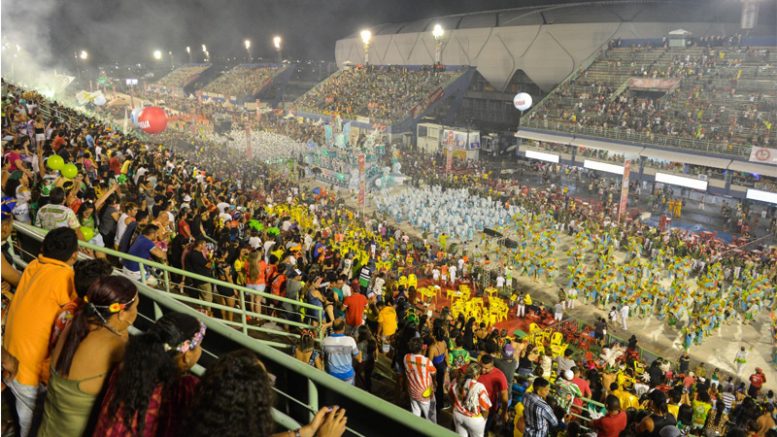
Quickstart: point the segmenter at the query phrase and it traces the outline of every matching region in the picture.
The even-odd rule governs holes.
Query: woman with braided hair
[[[96,281],[91,285],[71,321],[59,338],[52,354],[52,368],[39,436],[81,435],[89,431],[93,408],[103,387],[104,380],[113,366],[122,360],[128,340],[128,329],[137,317],[138,291],[134,284],[126,278],[119,276],[107,276]]]
[[[197,363],[202,352],[200,347],[205,335],[206,326],[195,317],[180,313],[167,313],[144,333],[130,338],[122,364],[112,375],[101,407],[98,422],[93,435],[101,437],[135,436],[144,437],[164,437],[175,436],[180,431],[181,419],[191,401],[198,379],[187,372]]]

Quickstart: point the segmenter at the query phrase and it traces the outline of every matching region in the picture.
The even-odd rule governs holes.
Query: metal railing
[[[287,331],[291,328],[317,330],[309,323],[302,322],[302,316],[312,311],[321,314],[322,308],[311,304],[259,291],[232,283],[204,276],[110,249],[85,242],[79,241],[80,248],[122,260],[138,262],[140,268],[138,276],[128,275],[126,270],[116,269],[116,273],[129,277],[155,289],[166,292],[169,297],[184,304],[196,306],[208,311],[218,310],[225,325],[238,329],[245,335],[286,337],[296,339],[300,334]],[[215,300],[223,302],[209,302],[180,292],[190,291],[188,294],[199,295],[200,289],[185,284],[186,278],[210,284]],[[20,235],[42,240],[47,231],[24,223],[15,222],[14,226]],[[268,301],[273,309],[270,315],[251,310],[252,302],[263,300],[262,307],[268,306]],[[227,305],[226,296],[219,293],[220,288],[236,292],[236,306]],[[282,349],[287,349],[291,347],[289,343],[281,343],[269,340],[263,340],[265,344]],[[270,322],[286,329],[274,329],[252,324],[252,321]],[[160,279],[153,275],[146,273],[151,269],[155,270]],[[323,335],[322,330],[319,334],[319,341]],[[174,277],[181,278],[173,282]]]
[[[166,312],[178,312],[188,314],[202,321],[209,328],[202,344],[203,354],[193,372],[200,375],[222,355],[233,350],[244,348],[254,351],[261,357],[269,372],[275,376],[274,391],[276,395],[273,418],[277,425],[285,429],[297,429],[301,424],[308,423],[322,405],[337,405],[347,410],[348,423],[346,435],[361,436],[389,436],[404,435],[455,436],[454,432],[412,414],[411,412],[335,378],[278,350],[267,342],[253,338],[229,326],[222,321],[206,316],[188,305],[173,293],[164,293],[142,282],[136,284],[141,295],[138,305],[138,317],[133,325],[138,331],[145,331]],[[15,257],[16,263],[23,266],[34,257],[46,231],[19,223],[13,223],[18,235],[27,238],[19,238],[17,247],[22,251]],[[115,253],[129,260],[127,255],[79,241],[80,248],[100,251],[107,254]],[[174,273],[179,270],[153,263]],[[199,305],[208,306],[207,302],[198,301]],[[80,258],[88,258],[87,254],[81,254]],[[150,262],[132,257],[136,261]],[[254,292],[248,288],[244,292]]]

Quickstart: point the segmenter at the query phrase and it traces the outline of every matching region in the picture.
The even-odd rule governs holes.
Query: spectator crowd
[[[272,435],[272,391],[269,374],[257,356],[245,350],[224,355],[198,379],[188,371],[198,362],[207,333],[204,323],[186,313],[168,313],[141,335],[129,335],[140,297],[131,278],[153,278],[155,272],[131,261],[108,258],[78,261],[78,239],[257,290],[248,304],[253,312],[305,321],[323,331],[319,345],[315,333],[299,331],[293,357],[365,390],[375,392],[376,367],[389,362],[398,402],[427,420],[438,421],[446,411],[459,435],[508,435],[547,436],[563,430],[570,436],[593,430],[602,436],[633,435],[679,436],[716,430],[731,436],[774,435],[774,398],[761,388],[767,381],[763,371],[756,370],[745,384],[699,365],[692,372],[682,357],[676,367],[661,359],[650,363],[647,381],[635,378],[635,345],[630,345],[617,362],[575,351],[553,358],[536,345],[478,321],[423,305],[417,291],[423,281],[474,283],[473,278],[494,271],[488,260],[497,252],[454,252],[441,232],[425,239],[411,236],[377,214],[372,216],[348,208],[335,193],[294,183],[265,162],[264,149],[252,158],[229,142],[222,144],[173,130],[153,140],[119,132],[108,125],[9,84],[4,84],[3,136],[7,138],[3,178],[3,241],[8,242],[13,218],[49,230],[39,255],[21,272],[13,267],[6,243],[3,249],[3,291],[9,302],[3,346],[4,379],[13,395],[22,437],[30,435],[37,403],[44,402],[37,435],[241,435]],[[774,284],[775,263],[771,253],[732,256],[714,242],[689,244],[691,236],[657,234],[639,223],[605,226],[604,215],[580,208],[560,189],[538,192],[498,178],[482,178],[454,196],[459,209],[492,194],[527,212],[525,241],[567,230],[598,256],[603,271],[617,269],[611,253],[625,247],[630,260],[649,260],[675,273],[704,278],[717,274],[728,284],[762,275]],[[368,68],[343,71],[361,93],[335,101],[361,108],[367,96],[386,91],[386,102],[409,100],[439,86],[437,73]],[[239,305],[234,290],[190,278],[171,278],[188,296],[228,307]],[[334,407],[321,409],[299,435],[338,436],[345,432],[345,410]],[[298,142],[318,129],[272,119],[256,125],[291,130]],[[302,314],[293,308],[273,304],[272,295],[304,301],[319,308]],[[397,117],[409,109],[382,109],[372,106],[379,118]],[[528,295],[503,279],[501,288],[525,302]],[[604,278],[585,289],[572,268],[570,288],[579,284],[585,298]],[[692,263],[709,257],[731,262],[727,276],[725,266]],[[77,175],[68,178],[55,162],[76,163]],[[228,320],[231,312],[203,309],[203,313]],[[570,267],[580,266],[580,254],[572,251]],[[601,335],[602,349],[618,350]],[[630,305],[625,293],[617,305]],[[117,266],[125,275],[111,274]]]

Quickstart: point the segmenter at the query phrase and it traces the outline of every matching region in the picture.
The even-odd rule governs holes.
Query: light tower
[[[360,36],[363,44],[364,56],[364,64],[367,65],[369,64],[369,48],[372,36],[371,30],[365,29],[360,32]]]
[[[434,62],[435,66],[441,65],[441,56],[444,32],[443,27],[439,24],[435,24],[432,31],[432,34],[435,40],[435,55]]]

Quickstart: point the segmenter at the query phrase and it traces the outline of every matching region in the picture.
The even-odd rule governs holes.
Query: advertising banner
[[[767,164],[777,165],[777,149],[753,146],[751,150],[749,161]]]

